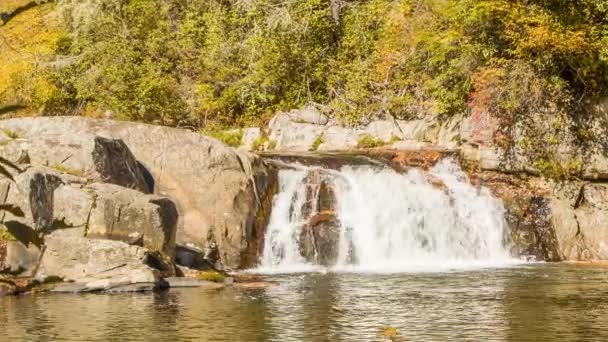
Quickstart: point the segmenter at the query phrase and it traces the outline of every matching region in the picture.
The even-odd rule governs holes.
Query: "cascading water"
[[[321,264],[337,271],[398,272],[407,271],[433,271],[477,267],[504,266],[515,262],[506,248],[506,226],[502,203],[491,195],[487,188],[472,186],[465,175],[455,163],[447,159],[440,162],[428,172],[417,169],[401,174],[389,169],[380,169],[369,166],[345,167],[338,171],[297,166],[292,170],[281,170],[280,175],[280,190],[274,200],[274,205],[267,232],[259,272],[294,272],[325,269]]]

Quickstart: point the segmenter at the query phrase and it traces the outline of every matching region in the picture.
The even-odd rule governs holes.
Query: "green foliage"
[[[231,147],[238,147],[241,145],[244,132],[242,129],[234,129],[230,130],[218,131],[203,132],[208,135],[209,135]]]
[[[268,140],[268,139],[267,135],[263,134],[261,135],[253,141],[252,146],[252,150],[255,151],[262,151],[264,147],[264,146]]]
[[[608,6],[605,0],[398,0],[336,1],[314,0],[289,1],[151,0],[58,0],[57,5],[65,32],[41,19],[55,6],[50,3],[13,19],[0,29],[11,47],[0,47],[6,62],[0,63],[0,105],[20,103],[50,115],[72,113],[95,116],[111,113],[117,118],[207,130],[265,123],[276,111],[297,108],[311,103],[324,104],[325,111],[347,124],[360,124],[382,115],[408,119],[436,113],[444,117],[481,110],[499,117],[506,136],[519,123],[529,137],[544,136],[542,123],[561,117],[563,122],[578,122],[591,116],[589,108],[594,101],[608,94]],[[575,128],[582,139],[593,139],[584,124]],[[550,133],[559,140],[563,126]],[[543,118],[535,123],[529,120],[535,115]]]
[[[374,148],[383,146],[387,145],[387,143],[379,139],[368,134],[364,134],[358,139],[357,144],[357,148]]]
[[[203,271],[198,273],[197,278],[197,279],[201,280],[214,282],[218,283],[222,283],[224,281],[225,277],[224,275],[216,271],[212,270],[208,271]]]

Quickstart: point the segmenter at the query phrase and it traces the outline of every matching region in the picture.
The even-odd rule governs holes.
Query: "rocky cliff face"
[[[89,236],[123,240],[132,243],[139,240],[144,247],[153,247],[168,254],[174,243],[202,251],[211,246],[216,246],[219,265],[231,268],[239,268],[253,265],[261,239],[270,211],[272,195],[276,188],[276,170],[255,155],[236,151],[210,138],[184,130],[134,123],[88,119],[75,117],[16,119],[0,121],[0,129],[12,133],[2,138],[0,155],[12,160],[25,159],[32,165],[42,165],[86,185],[76,190],[59,188],[51,191],[59,181],[52,177],[38,181],[47,190],[40,192],[48,196],[55,196],[55,203],[65,203],[56,197],[83,199],[67,209],[84,213],[88,211],[86,229]],[[164,225],[177,225],[175,242],[156,239],[164,233]],[[33,215],[32,224],[48,224],[49,217]],[[82,224],[82,217],[68,217],[64,220],[70,224]],[[48,203],[49,199],[43,199],[35,203]],[[144,193],[156,194],[142,197]],[[81,204],[94,202],[93,206]],[[178,218],[172,216],[174,210]]]

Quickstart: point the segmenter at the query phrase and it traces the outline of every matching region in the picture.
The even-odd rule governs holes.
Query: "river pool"
[[[381,341],[384,329],[391,326],[399,330],[397,341],[608,341],[608,268],[595,265],[549,264],[528,264],[502,269],[433,273],[376,274],[318,273],[278,275],[268,276],[276,285],[263,289],[174,289],[159,293],[121,294],[84,294],[80,295],[40,294],[0,298],[0,340],[13,341],[359,341]]]

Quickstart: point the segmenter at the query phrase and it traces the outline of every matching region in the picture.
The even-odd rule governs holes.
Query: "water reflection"
[[[383,326],[398,327],[403,340],[426,340],[441,341],[466,340],[501,341],[608,340],[608,277],[604,268],[567,265],[535,265],[509,269],[459,273],[382,275],[342,274],[317,274],[278,276],[279,285],[266,289],[242,290],[231,288],[220,290],[186,289],[153,294],[95,295],[30,295],[0,299],[0,341],[311,341],[378,341]]]

